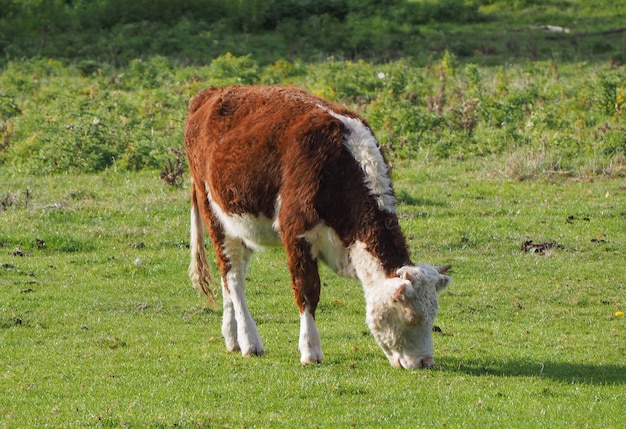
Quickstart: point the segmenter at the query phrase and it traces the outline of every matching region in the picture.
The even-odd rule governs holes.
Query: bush
[[[597,94],[597,103],[604,113],[611,115],[618,113],[626,104],[626,98],[623,93],[626,89],[626,79],[623,78],[622,74],[613,71],[610,73],[601,74],[596,90]]]
[[[145,88],[152,89],[157,88],[163,85],[172,78],[171,73],[171,64],[167,58],[159,56],[150,58],[148,61],[137,59],[132,60],[122,76],[126,89],[141,89]]]
[[[216,85],[243,84],[251,84],[256,83],[259,79],[259,75],[256,62],[252,60],[250,56],[236,57],[229,53],[217,58],[212,61],[209,68],[211,81]]]

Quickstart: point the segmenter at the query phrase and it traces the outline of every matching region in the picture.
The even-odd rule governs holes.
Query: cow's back
[[[195,179],[206,184],[214,201],[226,211],[232,214],[253,213],[273,217],[279,192],[290,186],[298,189],[301,204],[308,195],[313,195],[318,191],[321,166],[327,166],[333,158],[345,156],[346,152],[343,143],[345,130],[341,122],[331,115],[329,111],[355,116],[350,112],[297,88],[267,86],[245,87],[234,86],[225,88],[210,88],[198,94],[191,103],[185,129],[185,140],[192,174]]]

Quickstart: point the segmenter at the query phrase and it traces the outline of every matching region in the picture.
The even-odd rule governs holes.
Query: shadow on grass
[[[602,364],[596,365],[579,363],[547,361],[542,362],[517,360],[497,362],[491,362],[442,358],[439,363],[444,371],[463,373],[474,376],[524,377],[548,378],[557,381],[567,383],[598,384],[626,384],[626,366],[618,364]]]
[[[396,191],[396,201],[400,204],[411,206],[426,206],[443,207],[449,205],[443,201],[439,201],[423,198],[419,198],[412,195],[404,189],[400,189]]]

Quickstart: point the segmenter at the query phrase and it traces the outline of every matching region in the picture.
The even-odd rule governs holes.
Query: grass
[[[365,327],[363,299],[359,284],[322,270],[323,294],[318,316],[326,360],[321,366],[300,367],[297,349],[298,320],[282,250],[274,249],[256,254],[249,278],[249,303],[267,349],[267,357],[248,359],[225,351],[220,335],[220,313],[207,311],[187,280],[187,190],[164,185],[154,172],[130,173],[110,171],[102,175],[58,175],[41,178],[0,173],[0,195],[13,197],[0,215],[0,286],[3,296],[0,311],[0,427],[307,427],[438,426],[459,427],[621,427],[625,404],[625,319],[614,314],[624,308],[626,237],[624,230],[626,183],[624,178],[520,182],[482,172],[474,162],[434,164],[424,160],[418,163],[398,163],[394,169],[403,225],[417,261],[454,264],[454,285],[441,298],[440,314],[436,322],[443,332],[435,335],[436,367],[433,371],[402,371],[391,368]],[[525,240],[559,243],[546,254],[524,253],[519,249]]]

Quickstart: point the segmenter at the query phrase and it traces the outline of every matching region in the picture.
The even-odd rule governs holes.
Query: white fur
[[[366,248],[366,244],[358,240],[349,250],[350,259],[357,275],[363,284],[363,286],[367,294],[369,287],[374,285],[377,282],[383,281],[386,277],[380,260],[370,253]]]
[[[282,203],[282,198],[279,193],[277,197],[274,207],[274,218],[272,223],[272,227],[274,231],[279,232],[280,228],[279,215]]]
[[[240,350],[239,344],[237,340],[237,325],[233,303],[230,294],[227,289],[223,279],[221,282],[222,288],[223,306],[222,329],[221,333],[226,345],[227,350],[232,352]]]
[[[236,237],[243,241],[250,248],[254,250],[259,250],[265,247],[281,246],[280,236],[278,232],[278,226],[277,209],[274,219],[269,218],[261,215],[256,216],[249,214],[238,215],[232,214],[226,214],[219,205],[212,200],[208,186],[206,190],[211,206],[212,210],[222,225],[227,236]],[[280,204],[280,197],[276,202],[276,206],[279,210]]]
[[[369,128],[364,125],[359,119],[347,117],[336,113],[328,109],[324,109],[330,114],[338,119],[351,131],[344,143],[354,158],[360,165],[365,174],[365,182],[372,195],[376,197],[378,207],[382,210],[392,213],[396,212],[396,202],[393,194],[391,181],[386,163],[385,163],[378,143],[376,139]]]
[[[308,308],[305,308],[305,311],[300,314],[300,325],[299,348],[301,355],[301,364],[316,363],[321,363],[323,360],[323,355],[321,347],[321,341],[319,332],[316,325],[315,321]]]
[[[346,249],[341,240],[333,229],[321,222],[302,236],[311,244],[311,252],[313,257],[321,260],[332,270],[337,274],[348,277],[355,277],[356,273],[352,265]]]
[[[223,247],[224,253],[228,256],[231,266],[226,276],[226,286],[222,278],[222,287],[224,295],[224,312],[222,330],[228,350],[234,350],[239,348],[244,356],[263,355],[264,349],[255,324],[249,312],[245,296],[245,277],[248,270],[252,255],[252,250],[243,246],[240,240],[226,237]],[[236,331],[236,338],[232,337]]]
[[[225,229],[225,237],[222,250],[227,257],[231,268],[221,282],[222,287],[223,303],[222,335],[229,351],[240,350],[243,355],[264,355],[264,349],[255,324],[249,312],[245,295],[245,278],[248,271],[254,249],[276,241],[277,234],[272,227],[272,221],[262,216],[257,217],[248,215],[228,215],[212,200],[210,190],[206,187],[207,197],[213,211]],[[194,213],[192,209],[192,237],[194,225]]]

